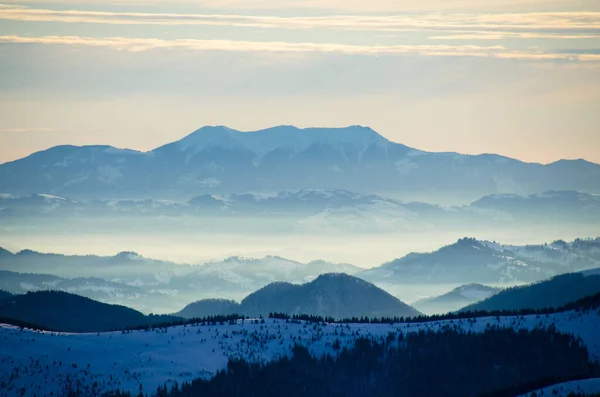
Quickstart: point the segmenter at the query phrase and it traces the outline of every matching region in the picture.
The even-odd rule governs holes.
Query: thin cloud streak
[[[551,39],[566,40],[589,39],[596,39],[600,38],[600,34],[596,35],[584,34],[566,34],[544,33],[531,33],[509,32],[477,31],[467,32],[463,34],[453,34],[433,36],[426,37],[430,40],[492,40],[517,39]]]
[[[170,5],[190,5],[215,9],[275,10],[339,10],[357,12],[444,12],[450,10],[457,12],[472,12],[473,10],[493,12],[515,11],[548,10],[577,10],[600,11],[597,0],[579,0],[575,2],[571,0],[431,0],[424,1],[404,0],[265,0],[254,0],[250,2],[246,0],[89,0],[88,4],[109,5],[117,5],[144,6],[148,7]],[[81,4],[81,1],[69,0],[28,0],[27,3],[48,4]],[[19,4],[23,0],[2,0],[6,3]]]
[[[33,22],[85,23],[123,25],[172,25],[226,26],[271,29],[294,29],[298,30],[317,29],[392,32],[421,31],[445,31],[453,33],[467,33],[484,36],[485,31],[504,32],[508,36],[515,38],[600,38],[600,12],[521,13],[499,14],[410,14],[390,16],[335,15],[324,17],[288,17],[211,14],[148,13],[136,12],[111,12],[70,10],[66,11],[39,9],[20,6],[0,5],[0,19]]]
[[[0,133],[18,133],[39,132],[53,132],[57,130],[53,128],[0,128]]]
[[[546,60],[600,61],[600,54],[588,53],[559,53],[545,52],[533,49],[525,50],[509,49],[501,45],[489,46],[462,45],[458,46],[440,45],[394,45],[386,46],[376,45],[372,46],[325,43],[254,42],[250,41],[182,39],[174,40],[117,37],[103,38],[97,38],[74,36],[54,36],[32,37],[16,36],[0,36],[0,43],[60,45],[102,47],[131,52],[136,52],[165,49],[196,51],[204,51],[300,53],[318,52],[325,53],[336,53],[354,55],[401,55],[481,57],[509,59]]]

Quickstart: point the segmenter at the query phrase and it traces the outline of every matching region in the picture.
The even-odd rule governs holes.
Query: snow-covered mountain
[[[497,194],[484,197],[472,203],[471,208],[495,212],[495,214],[490,214],[498,219],[513,220],[519,221],[524,223],[533,221],[545,223],[549,221],[573,223],[598,223],[600,219],[600,195],[591,194],[575,191],[547,191],[526,196],[511,194]]]
[[[464,229],[478,230],[519,228],[546,225],[558,225],[576,230],[581,226],[600,225],[599,196],[572,191],[546,192],[530,196],[504,195],[487,196],[469,205],[448,207],[419,202],[405,202],[380,195],[359,193],[341,189],[303,189],[271,192],[221,193],[197,195],[188,200],[177,201],[152,198],[140,199],[78,200],[45,194],[15,195],[0,195],[0,220],[6,228],[31,228],[48,230],[59,220],[75,229],[88,230],[91,223],[95,231],[111,231],[125,228],[133,233],[148,229],[169,230],[184,228],[193,232],[219,231],[228,232],[246,232],[257,229],[267,233],[354,233],[425,232]]]
[[[231,257],[221,261],[207,263],[196,269],[195,273],[199,278],[208,277],[212,275],[221,275],[222,279],[235,280],[248,280],[249,283],[259,284],[280,281],[295,283],[302,283],[311,281],[321,274],[336,272],[340,273],[355,274],[363,269],[356,266],[348,264],[340,264],[323,261],[315,261],[304,263],[275,256],[267,256],[262,259],[238,257]]]
[[[456,311],[466,306],[486,299],[500,292],[502,288],[491,287],[480,284],[473,283],[460,286],[447,293],[439,296],[421,299],[410,304],[421,312],[429,315],[436,314],[441,314]]]
[[[368,127],[354,126],[343,128],[317,128],[301,129],[291,126],[281,126],[253,132],[241,132],[225,127],[204,127],[178,141],[160,147],[145,153],[106,146],[58,146],[0,166],[0,191],[12,194],[27,194],[33,192],[48,192],[55,195],[82,198],[183,198],[203,193],[326,188],[345,189],[368,193],[392,193],[409,198],[428,195],[478,198],[488,194],[505,193],[529,194],[547,190],[576,190],[600,194],[600,165],[580,160],[562,160],[548,165],[532,164],[496,155],[471,156],[454,153],[428,153],[389,141]]]
[[[15,253],[5,250],[6,254],[0,257],[0,270],[24,273],[50,274],[61,277],[68,277],[101,278],[112,282],[136,286],[157,286],[168,282],[172,277],[189,273],[194,267],[187,265],[177,264],[173,262],[150,259],[133,252],[121,252],[113,256],[79,255],[68,255],[49,253],[43,253],[26,249]]]
[[[429,226],[433,220],[431,216],[434,212],[442,222],[449,217],[455,217],[455,211],[448,211],[440,207],[423,203],[405,203],[378,195],[366,195],[339,189],[305,189],[293,191],[236,193],[232,194],[203,194],[181,202],[155,199],[87,200],[76,201],[64,198],[56,198],[57,204],[42,198],[49,195],[34,195],[12,196],[8,199],[0,200],[0,220],[13,227],[47,227],[58,219],[72,226],[89,227],[90,222],[97,231],[122,226],[132,227],[144,225],[163,230],[168,222],[188,223],[193,230],[235,230],[241,227],[237,222],[226,222],[239,219],[254,220],[254,229],[275,227],[280,231],[292,232],[328,231],[341,230],[363,232],[400,231]]]
[[[504,245],[493,242],[477,240],[473,238],[463,238],[452,244],[430,253],[413,253],[375,268],[359,273],[358,276],[376,284],[431,283],[518,283],[538,281],[560,274],[600,267],[600,238],[592,239],[577,239],[569,243],[560,240],[549,244],[519,246],[513,245]]]

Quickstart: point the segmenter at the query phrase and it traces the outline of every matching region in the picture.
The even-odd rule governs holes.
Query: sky
[[[0,0],[0,163],[60,144],[106,144],[145,151],[178,139],[205,125],[225,125],[240,130],[255,130],[283,124],[310,127],[370,126],[389,139],[421,150],[469,153],[497,153],[526,161],[547,163],[564,158],[583,158],[600,164],[600,0],[214,0],[22,1]]]

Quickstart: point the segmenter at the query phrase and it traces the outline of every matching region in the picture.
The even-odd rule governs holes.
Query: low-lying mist
[[[71,222],[52,221],[30,225],[0,225],[0,246],[15,252],[26,248],[42,252],[84,255],[91,254],[107,256],[124,251],[133,251],[147,257],[180,263],[197,264],[222,259],[233,256],[258,257],[273,255],[304,262],[315,260],[348,263],[365,268],[376,266],[412,252],[428,252],[467,236],[479,239],[517,245],[538,244],[559,239],[570,240],[580,237],[592,237],[598,234],[598,225],[543,224],[500,228],[483,227],[467,223],[440,228],[423,227],[413,230],[364,233],[314,228],[308,231],[296,231],[273,227],[269,222],[254,218],[239,218],[226,220],[199,219],[195,220],[157,219],[104,220],[102,224],[81,221]]]

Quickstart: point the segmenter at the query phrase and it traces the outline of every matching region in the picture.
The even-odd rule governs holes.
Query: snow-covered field
[[[187,325],[147,331],[118,332],[85,334],[69,334],[24,330],[6,325],[0,326],[0,390],[1,396],[32,395],[44,396],[59,392],[68,380],[96,386],[96,390],[105,391],[118,388],[138,392],[142,383],[144,391],[151,392],[159,385],[167,382],[191,380],[201,376],[210,376],[225,366],[229,357],[242,357],[248,360],[267,361],[289,353],[295,343],[304,344],[315,355],[335,353],[332,344],[338,338],[343,345],[350,345],[358,336],[385,337],[390,333],[406,333],[426,329],[436,330],[446,327],[463,330],[482,331],[487,327],[496,325],[519,328],[547,327],[554,323],[558,330],[581,337],[588,347],[591,358],[600,359],[600,315],[597,310],[584,313],[568,312],[549,315],[514,317],[488,317],[471,320],[450,320],[411,324],[338,324],[288,323],[284,320],[268,319],[263,323],[257,320],[238,321],[234,324],[214,325]]]
[[[565,382],[531,392],[521,396],[522,397],[542,396],[565,397],[572,393],[581,393],[585,394],[600,393],[600,378],[593,378],[584,380]]]

